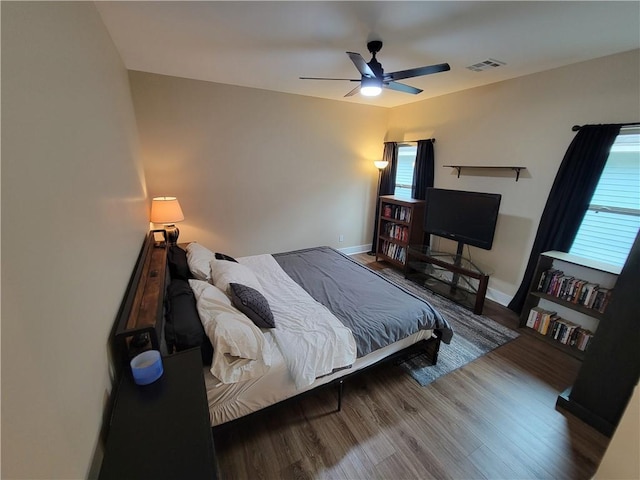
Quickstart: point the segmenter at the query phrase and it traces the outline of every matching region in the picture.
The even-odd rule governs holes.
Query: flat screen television
[[[452,190],[436,188],[427,188],[426,198],[424,231],[437,236],[447,238],[458,242],[458,254],[462,253],[462,248],[464,244],[475,246],[489,251],[492,247],[501,198],[501,194]]]

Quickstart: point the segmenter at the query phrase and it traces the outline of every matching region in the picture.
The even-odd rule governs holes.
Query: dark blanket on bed
[[[450,342],[453,332],[447,321],[429,304],[406,290],[358,263],[340,252],[329,247],[319,247],[272,255],[277,262],[289,276],[301,286],[315,299],[324,305],[353,332],[357,346],[357,356],[360,357],[415,333],[421,329],[434,329],[442,331],[442,340],[446,343]]]

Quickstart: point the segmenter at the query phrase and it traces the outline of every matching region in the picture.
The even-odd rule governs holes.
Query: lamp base
[[[173,224],[169,225],[165,225],[165,235],[166,241],[168,246],[173,246],[177,245],[177,241],[179,234],[179,229]]]

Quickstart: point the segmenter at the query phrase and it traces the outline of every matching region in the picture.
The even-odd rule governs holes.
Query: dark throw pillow
[[[178,279],[187,280],[193,277],[190,271],[187,260],[186,251],[178,246],[172,246],[168,248],[167,256],[170,273],[172,279]]]
[[[201,348],[203,365],[210,365],[212,361],[213,349],[210,341],[203,328],[197,309],[196,299],[188,282],[180,279],[174,279],[167,288],[167,297],[168,301],[165,330],[165,338],[169,352],[185,350],[191,348]]]
[[[255,325],[261,328],[275,328],[274,317],[267,300],[260,292],[248,286],[237,283],[230,283],[229,286],[233,305],[253,321]]]
[[[232,257],[225,254],[216,252],[215,254],[215,258],[218,260],[224,260],[233,262],[238,263],[236,259]]]

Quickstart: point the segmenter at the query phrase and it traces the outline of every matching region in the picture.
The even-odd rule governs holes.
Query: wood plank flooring
[[[588,479],[593,476],[608,444],[609,439],[569,414],[564,414],[554,409],[557,395],[571,385],[581,362],[527,335],[521,337],[422,388],[396,365],[384,365],[371,370],[345,384],[342,412],[336,412],[336,389],[327,387],[268,411],[214,430],[214,435],[221,476],[225,479],[572,479]],[[516,314],[488,300],[483,314],[512,328],[517,326]],[[372,261],[363,255],[358,258],[365,262]]]

